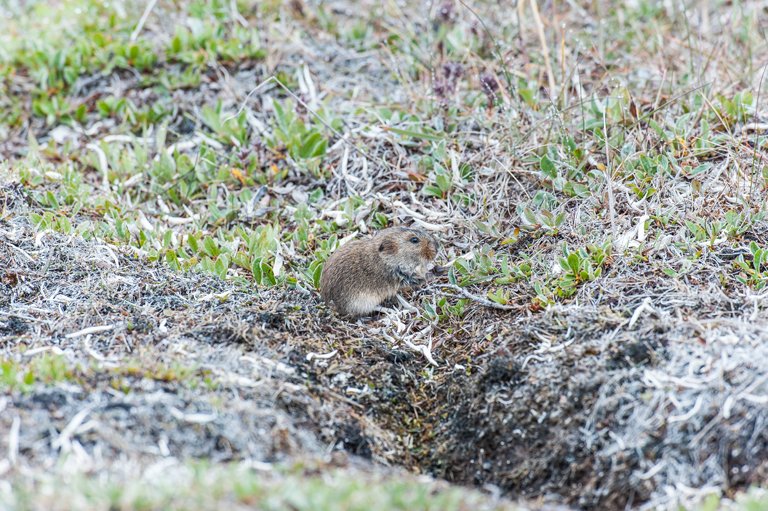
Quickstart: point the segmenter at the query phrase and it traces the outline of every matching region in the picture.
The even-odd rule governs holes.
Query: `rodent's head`
[[[436,258],[438,247],[437,240],[425,231],[403,227],[392,227],[380,231],[372,240],[382,260],[387,267],[406,276],[417,276],[424,277],[428,269],[428,265]]]

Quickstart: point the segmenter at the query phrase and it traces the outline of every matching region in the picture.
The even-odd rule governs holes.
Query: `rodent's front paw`
[[[435,278],[444,275],[446,272],[446,268],[442,267],[438,265],[435,265],[426,275],[427,280]]]

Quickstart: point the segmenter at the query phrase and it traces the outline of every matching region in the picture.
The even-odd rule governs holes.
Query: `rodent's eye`
[[[418,241],[420,241],[418,237],[412,237],[410,241],[415,244],[420,242]]]

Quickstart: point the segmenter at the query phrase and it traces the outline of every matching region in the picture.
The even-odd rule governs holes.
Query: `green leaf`
[[[530,105],[534,105],[535,94],[534,90],[523,88],[524,89],[519,89],[518,92],[525,102],[529,104]]]
[[[301,147],[299,151],[299,157],[302,159],[307,159],[313,156],[316,148],[316,146],[320,145],[323,139],[322,135],[316,132],[309,136],[304,142]]]
[[[320,289],[320,280],[322,273],[323,267],[323,263],[319,261],[315,261],[309,266],[312,271],[312,278],[313,284],[316,289]],[[314,269],[312,270],[312,265],[314,265]]]
[[[488,297],[491,300],[497,303],[502,304],[506,304],[507,300],[503,297],[501,289],[498,289],[495,295],[493,292],[489,292]]]
[[[175,271],[179,271],[180,267],[177,257],[175,253],[169,250],[166,254],[166,261],[169,266]]]
[[[46,191],[46,199],[47,203],[55,209],[59,211],[60,207],[57,200],[52,192],[48,191],[47,193]]]
[[[764,259],[765,253],[763,250],[758,250],[755,254],[753,264],[755,269],[759,274],[761,266]]]
[[[226,276],[226,272],[227,268],[224,265],[223,260],[219,259],[215,262],[213,270],[216,275],[223,280],[224,280]]]
[[[324,137],[314,148],[311,155],[312,158],[317,157],[325,156],[327,150],[327,146],[328,142]]]
[[[64,79],[67,84],[70,84],[74,83],[78,76],[77,72],[74,68],[70,67],[65,67],[63,71]]]
[[[98,102],[97,103],[97,108],[102,117],[108,117],[111,113],[111,109],[109,105],[106,101],[100,101]]]
[[[272,268],[267,264],[262,262],[262,267],[261,269],[263,277],[262,278],[262,284],[267,285],[273,286],[277,284],[277,282],[274,276]]]
[[[573,191],[575,195],[581,198],[585,198],[590,196],[590,190],[584,185],[577,183],[573,183]]]
[[[436,182],[438,186],[442,191],[444,196],[451,188],[451,181],[450,177],[444,174],[438,174],[436,177]]]
[[[568,264],[572,273],[576,276],[579,272],[581,262],[579,256],[575,253],[568,255]]]
[[[75,118],[79,121],[83,121],[85,119],[85,115],[87,111],[86,105],[85,104],[81,104],[75,111],[75,115],[74,113]]]
[[[704,172],[710,168],[712,164],[708,163],[705,163],[698,166],[691,171],[691,176],[694,176]]]
[[[208,257],[204,257],[200,264],[204,271],[208,272],[209,273],[213,273],[214,265],[213,261]]]
[[[261,284],[263,276],[261,268],[262,268],[261,262],[261,258],[259,257],[253,259],[251,269],[254,279],[257,284]]]
[[[523,219],[528,223],[533,225],[540,224],[541,222],[539,218],[537,216],[531,209],[527,208],[526,207],[522,215]]]
[[[541,158],[540,163],[541,169],[544,174],[548,176],[553,178],[557,177],[556,167],[552,161],[546,155]]]
[[[203,251],[208,255],[212,257],[218,256],[221,252],[219,248],[216,245],[215,241],[210,237],[206,237],[203,244]]]
[[[649,126],[659,135],[666,141],[668,141],[668,137],[667,136],[661,127],[652,119],[648,119]]]
[[[227,270],[229,267],[230,258],[226,254],[222,254],[216,261],[214,267],[214,271],[222,280],[226,279]]]
[[[218,134],[222,131],[222,126],[220,121],[219,114],[213,109],[207,105],[204,105],[202,113],[203,121],[208,127]]]
[[[479,221],[475,221],[474,223],[475,227],[479,229],[481,231],[487,234],[492,234],[492,231],[490,227],[484,223]]]
[[[739,102],[744,105],[752,105],[754,101],[754,97],[750,91],[742,91],[739,95]]]

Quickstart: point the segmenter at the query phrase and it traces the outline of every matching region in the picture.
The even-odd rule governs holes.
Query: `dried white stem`
[[[513,310],[517,311],[522,310],[525,306],[515,305],[508,305],[500,304],[470,293],[465,289],[453,284],[434,284],[423,288],[422,292],[428,290],[435,290],[444,296],[456,296],[449,294],[440,292],[437,288],[448,288],[457,292],[463,297],[474,301],[486,307],[504,310]]]

